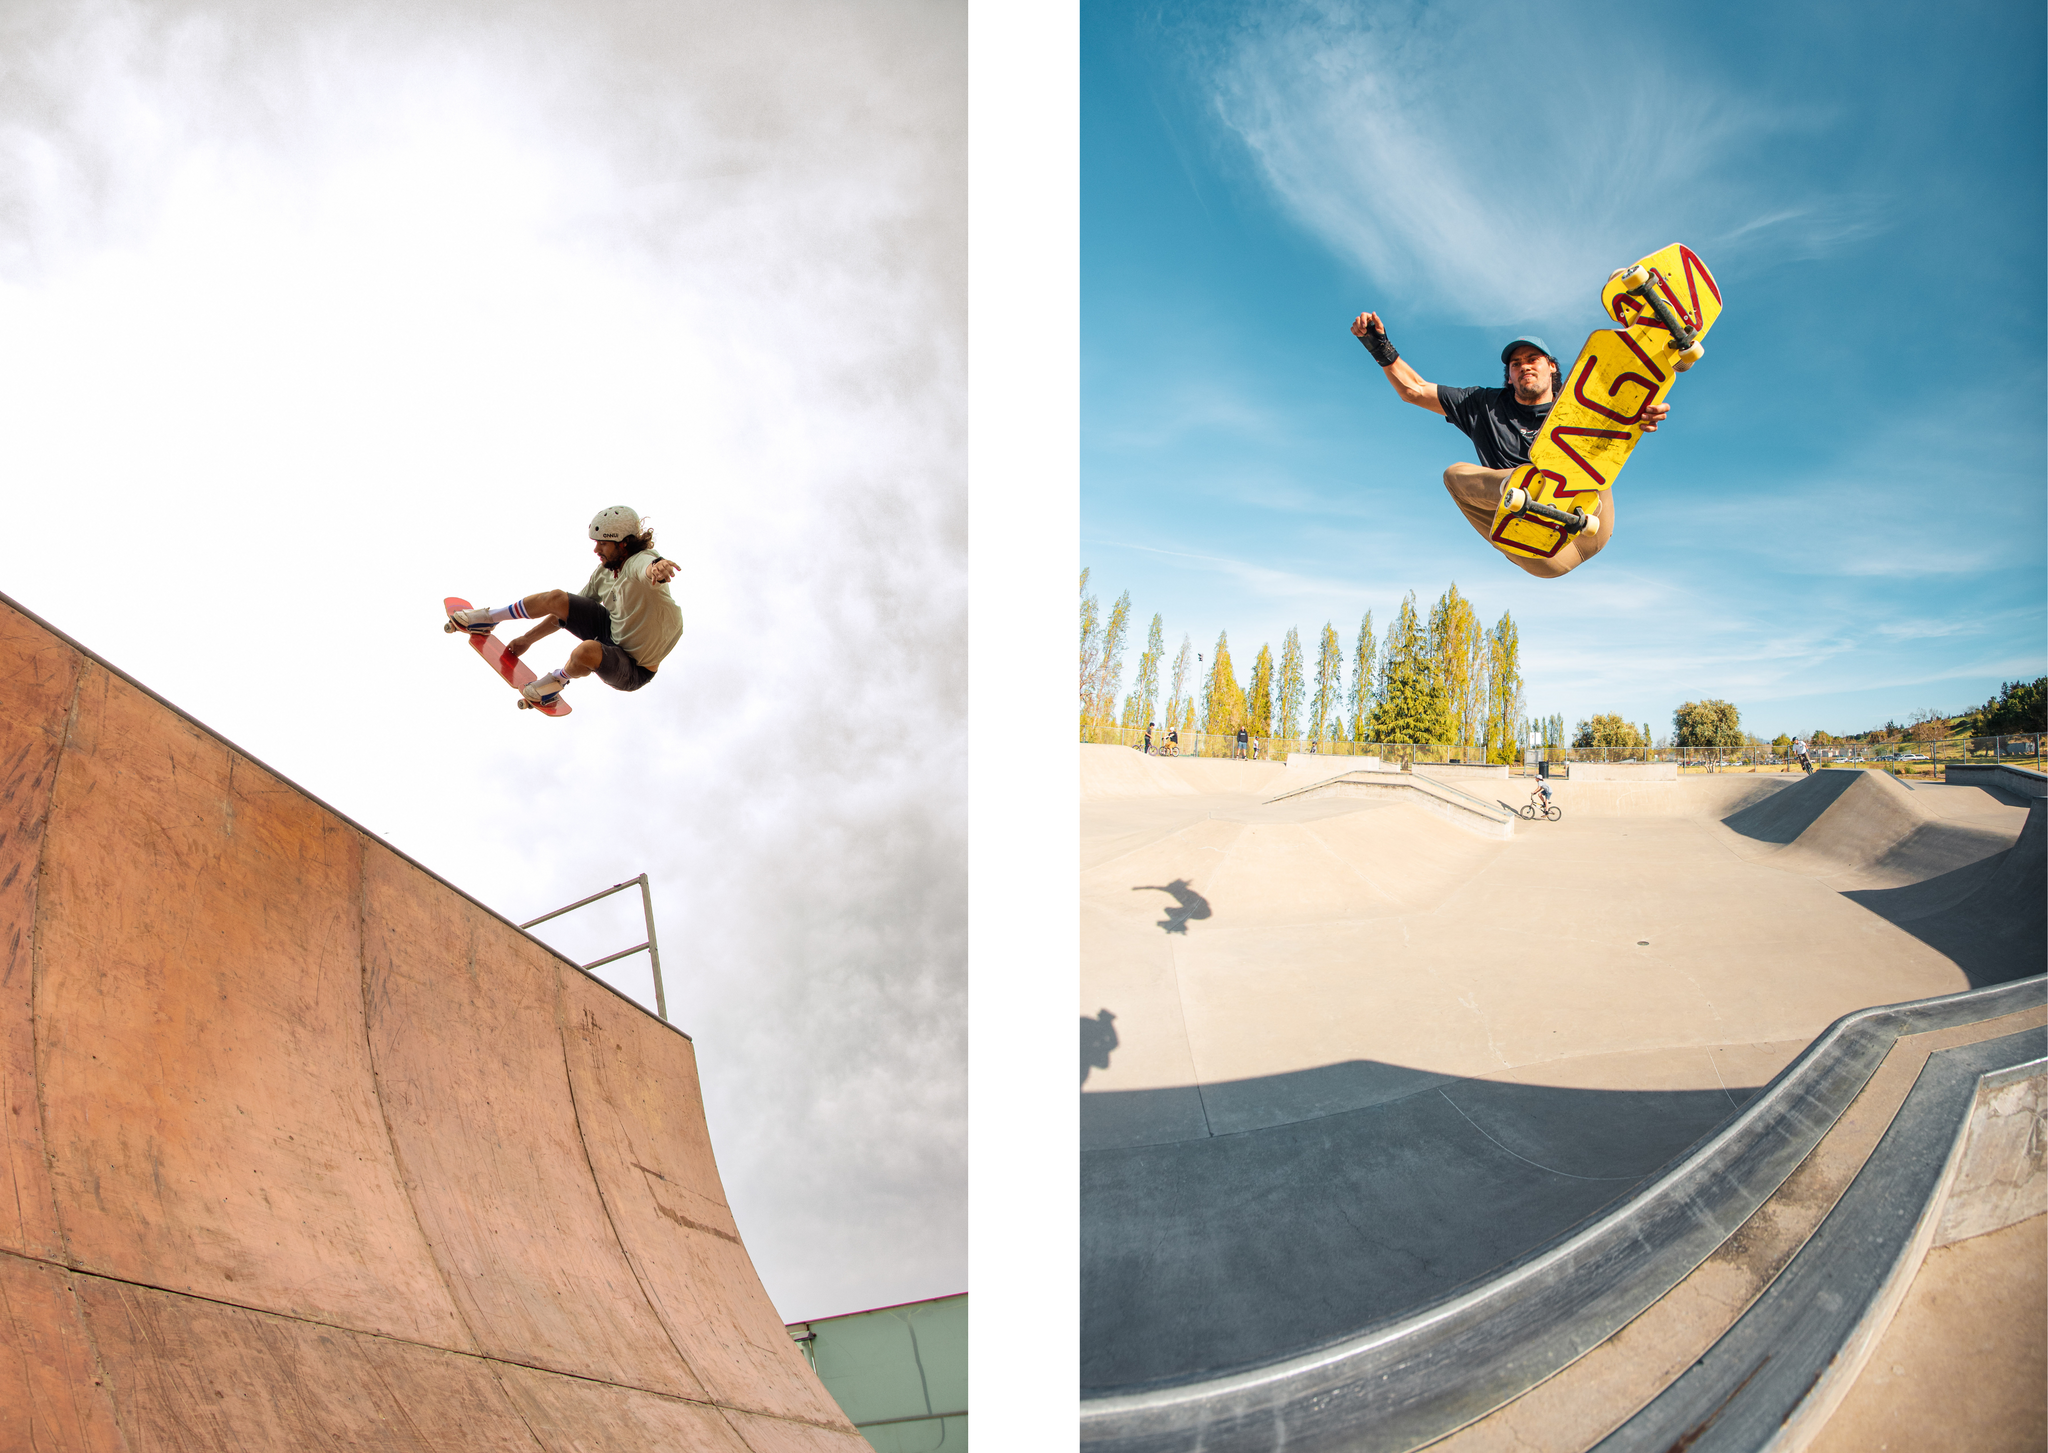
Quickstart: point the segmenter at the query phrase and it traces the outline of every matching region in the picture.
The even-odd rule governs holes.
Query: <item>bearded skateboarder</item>
[[[496,623],[516,619],[536,621],[535,628],[504,646],[504,656],[516,659],[536,642],[564,626],[581,640],[562,668],[539,675],[520,688],[521,708],[551,708],[569,681],[593,674],[618,691],[636,691],[653,679],[657,667],[678,642],[684,628],[680,609],[666,586],[680,567],[653,551],[654,533],[629,506],[613,506],[600,511],[588,527],[600,563],[580,594],[557,589],[527,596],[503,607],[463,609],[448,614],[445,631],[488,635]]]
[[[1425,381],[1391,344],[1379,314],[1367,311],[1356,318],[1350,329],[1372,355],[1401,399],[1446,418],[1470,438],[1480,463],[1456,462],[1443,472],[1444,486],[1468,521],[1491,544],[1504,483],[1530,460],[1530,451],[1556,400],[1561,365],[1542,339],[1524,335],[1503,348],[1504,379],[1501,388],[1442,386]],[[1554,579],[1594,556],[1613,536],[1614,507],[1611,490],[1601,489],[1596,513],[1601,527],[1576,535],[1547,559],[1502,550],[1505,557],[1535,577]],[[1669,413],[1668,403],[1649,404],[1636,422],[1643,432],[1654,432]]]

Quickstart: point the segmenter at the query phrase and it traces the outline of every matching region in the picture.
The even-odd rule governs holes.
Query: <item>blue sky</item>
[[[1128,588],[1135,610],[1127,680],[1153,611],[1205,654],[1225,629],[1242,677],[1261,644],[1336,622],[1348,651],[1363,611],[1382,629],[1407,590],[1425,607],[1454,580],[1489,625],[1507,609],[1520,622],[1531,715],[1615,713],[1663,731],[1684,699],[1728,698],[1752,731],[1858,730],[1926,708],[1957,711],[2048,667],[2048,508],[2044,503],[2044,24],[2040,6],[1518,6],[1089,4],[1082,6],[1081,558],[1105,604]],[[1567,362],[1601,319],[1597,290],[1612,268],[1680,240],[1713,266],[1727,302],[1702,364],[1673,389],[1671,422],[1639,446],[1617,487],[1615,537],[1598,558],[1559,581],[1530,579],[1484,545],[1448,502],[1439,474],[1472,450],[1452,425],[1398,400],[1347,327],[1370,307],[1423,377],[1442,384],[1498,384],[1501,344],[1525,330],[1543,335]]]

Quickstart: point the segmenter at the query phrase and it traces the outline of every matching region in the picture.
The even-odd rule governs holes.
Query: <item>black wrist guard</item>
[[[1378,364],[1383,367],[1392,365],[1400,356],[1385,332],[1369,330],[1360,341]]]

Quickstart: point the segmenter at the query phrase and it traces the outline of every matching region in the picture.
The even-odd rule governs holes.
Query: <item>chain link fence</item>
[[[1280,761],[1295,753],[1376,757],[1389,764],[1497,763],[1509,759],[1519,767],[1525,758],[1556,763],[1675,764],[1680,772],[1794,772],[1802,768],[1790,749],[1763,744],[1739,747],[1583,748],[1549,747],[1503,752],[1474,744],[1369,743],[1249,737],[1241,747],[1235,735],[1184,731],[1173,741],[1163,729],[1150,732],[1150,751],[1155,755]],[[2043,733],[1872,743],[1842,742],[1808,748],[1813,769],[1835,767],[1876,768],[1903,777],[1938,778],[1947,765],[2004,763],[2037,769],[2042,768]],[[1146,729],[1083,723],[1080,741],[1146,750]]]

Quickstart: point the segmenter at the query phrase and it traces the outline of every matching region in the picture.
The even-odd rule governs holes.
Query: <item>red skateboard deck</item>
[[[506,654],[504,643],[493,634],[465,634],[468,643],[496,674],[517,691],[536,679],[535,673],[521,660]],[[551,706],[531,708],[545,715],[558,717],[569,715],[572,709],[565,699],[559,696]],[[471,608],[469,601],[456,597],[443,598],[447,615]]]

